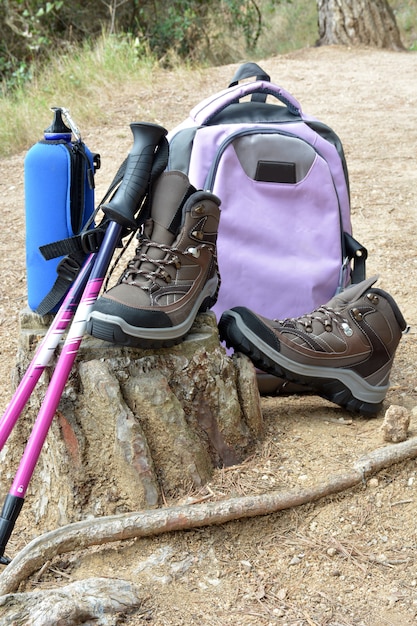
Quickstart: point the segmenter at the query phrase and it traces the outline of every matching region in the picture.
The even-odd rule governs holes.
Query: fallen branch
[[[19,584],[42,566],[46,560],[50,560],[57,555],[87,548],[91,546],[140,537],[153,536],[174,531],[221,524],[234,520],[270,514],[312,502],[324,497],[338,493],[364,482],[367,477],[394,464],[417,457],[417,436],[407,441],[377,449],[355,461],[352,471],[331,476],[327,481],[306,489],[294,489],[284,492],[271,492],[261,495],[240,497],[214,502],[170,507],[97,518],[70,524],[44,534],[35,539],[19,552],[0,576],[0,596],[17,590]]]

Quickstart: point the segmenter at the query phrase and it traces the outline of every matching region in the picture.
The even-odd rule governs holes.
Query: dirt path
[[[27,581],[26,590],[49,587],[92,575],[116,576],[137,582],[143,591],[143,613],[110,623],[170,625],[246,626],[251,625],[404,625],[417,623],[417,532],[415,519],[417,472],[415,461],[391,468],[355,490],[286,512],[218,527],[168,535],[90,551],[82,555],[70,555],[46,568],[40,579]],[[417,435],[416,328],[417,259],[415,237],[417,225],[417,54],[331,48],[304,50],[285,56],[268,59],[261,63],[275,81],[295,95],[306,111],[334,128],[343,141],[350,173],[354,235],[369,249],[368,275],[380,274],[378,285],[393,294],[412,329],[400,344],[391,379],[392,386],[385,405],[400,404],[412,411],[411,434]],[[218,473],[209,488],[215,495],[260,493],[272,489],[311,485],[330,474],[348,469],[357,457],[383,444],[380,428],[384,414],[373,420],[355,418],[314,396],[263,399],[266,433],[253,459],[235,469]],[[130,146],[129,121],[157,121],[170,129],[184,118],[190,108],[206,95],[227,85],[235,69],[231,66],[195,72],[156,73],[153,84],[134,84],[100,94],[100,106],[107,108],[107,117],[83,132],[88,145],[102,154],[103,167],[98,177],[98,198],[105,189]],[[0,271],[0,408],[3,412],[10,397],[10,380],[16,349],[18,313],[25,303],[23,192],[23,153],[0,162]],[[10,547],[16,551],[44,529],[26,527],[23,513]],[[66,103],[76,118],[76,103]]]

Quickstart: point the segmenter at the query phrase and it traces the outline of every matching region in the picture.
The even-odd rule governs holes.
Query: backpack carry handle
[[[229,85],[228,84],[229,88],[235,86],[241,81],[245,79],[254,77],[256,81],[265,81],[270,82],[270,75],[265,72],[259,65],[253,62],[248,62],[241,65],[235,73]],[[261,93],[253,93],[251,100],[253,102],[266,102],[267,94]]]
[[[190,117],[198,126],[207,124],[210,120],[214,116],[231,104],[236,103],[243,97],[256,93],[274,96],[287,107],[289,112],[295,116],[301,117],[302,113],[300,104],[291,94],[282,88],[272,83],[265,81],[254,81],[254,82],[239,84],[221,91],[214,95],[204,100],[191,110]]]
[[[253,62],[248,62],[243,64],[238,68],[233,77],[229,85],[228,84],[229,88],[235,86],[242,80],[255,77],[256,81],[260,80],[270,82],[270,76],[257,64]]]

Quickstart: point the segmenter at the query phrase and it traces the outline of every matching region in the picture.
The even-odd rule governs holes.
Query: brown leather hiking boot
[[[287,319],[282,321],[266,319],[243,307],[237,307],[223,313],[219,323],[220,334],[228,346],[247,355],[260,369],[293,382],[306,385],[319,395],[349,410],[370,416],[380,410],[389,386],[389,377],[396,349],[407,324],[392,296],[381,290],[372,287],[378,277],[373,277],[349,288],[311,313],[295,319]]]
[[[102,295],[95,304],[88,321],[88,331],[95,337],[120,344],[146,348],[165,347],[179,343],[190,329],[198,312],[206,310],[216,303],[219,284],[219,278],[216,254],[216,243],[220,212],[220,200],[211,193],[197,190],[191,186],[186,175],[180,172],[173,171],[162,174],[157,180],[152,192],[150,216],[144,224],[134,258],[128,264],[117,284]]]

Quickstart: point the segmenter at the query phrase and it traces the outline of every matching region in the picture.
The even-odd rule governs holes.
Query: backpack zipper
[[[316,153],[327,162],[325,158],[321,155],[316,146],[312,145],[309,141],[292,133],[279,130],[274,127],[269,127],[265,127],[247,128],[236,131],[227,136],[221,143],[218,148],[207,175],[204,188],[209,191],[213,191],[214,182],[219,164],[223,154],[226,149],[235,139],[246,135],[261,134],[276,134],[296,139],[302,141],[312,148]],[[336,188],[330,168],[329,169],[336,195],[338,197]],[[339,210],[340,214],[340,203],[338,198]]]
[[[213,192],[214,184],[219,164],[225,150],[235,139],[246,135],[261,134],[276,134],[297,139],[304,142],[313,149],[315,153],[323,159],[327,163],[326,159],[319,151],[316,146],[312,145],[309,141],[292,133],[280,130],[273,127],[257,127],[255,128],[249,128],[241,129],[232,133],[225,138],[220,145],[213,160],[206,178],[204,189]],[[338,208],[340,228],[341,234],[343,231],[343,223],[339,197],[331,170],[328,167],[338,204]]]

